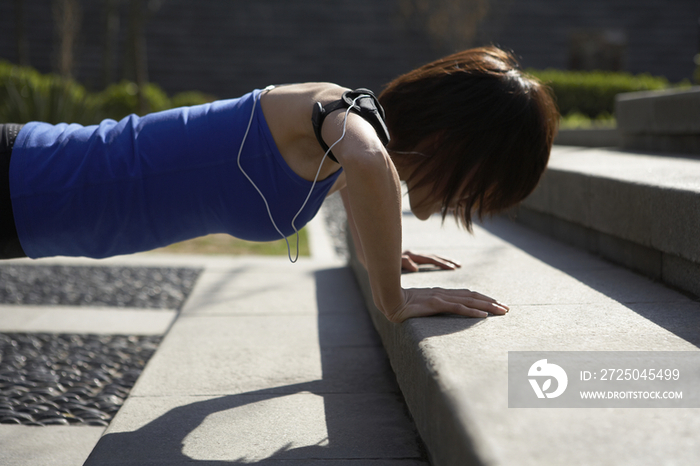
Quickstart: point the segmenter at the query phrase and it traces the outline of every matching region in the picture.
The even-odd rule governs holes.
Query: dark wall
[[[269,84],[310,81],[329,81],[352,87],[368,87],[377,89],[397,75],[437,57],[425,37],[402,26],[393,0],[335,0],[331,1],[289,0],[150,0],[146,31],[148,58],[148,78],[170,92],[197,89],[223,98],[238,95],[256,87],[264,87]],[[103,82],[101,66],[105,25],[102,10],[103,2],[83,1],[83,22],[77,54],[76,78],[90,87],[99,89]],[[43,71],[54,69],[51,0],[25,0],[31,43],[31,64]],[[14,44],[13,1],[3,0],[0,6],[0,56],[16,62],[17,56]],[[128,2],[121,2],[119,43],[113,77],[122,76]]]
[[[700,40],[700,1],[696,0],[489,0],[489,12],[480,25],[478,38],[479,42],[494,42],[516,51],[526,66],[537,68],[551,67],[561,69],[572,68],[572,51],[587,47],[589,55],[614,54],[621,50],[622,70],[637,74],[645,72],[668,77],[672,82],[691,78],[694,69],[693,56],[699,52]]]
[[[350,87],[369,87],[377,89],[400,73],[433,58],[425,39],[400,27],[392,6],[394,1],[362,0],[310,1],[270,0],[244,1],[210,0],[203,2],[180,0],[167,0],[149,22],[149,55],[155,53],[159,59],[151,61],[149,69],[153,80],[168,88],[190,88],[211,89],[217,93],[239,94],[251,88],[281,83],[313,81],[331,81]]]
[[[378,90],[390,79],[449,50],[437,51],[427,36],[401,19],[397,0],[147,0],[146,44],[148,53],[148,78],[170,93],[197,89],[223,98],[239,95],[253,88],[275,83],[307,81],[330,81],[351,87],[365,86]],[[587,68],[599,64],[636,73],[647,72],[677,81],[692,76],[694,55],[698,52],[700,0],[488,0],[488,12],[478,28],[475,45],[494,43],[515,51],[525,67]],[[106,79],[103,65],[106,22],[103,12],[105,1],[81,0],[83,18],[76,50],[75,77],[92,89],[102,88]],[[22,0],[25,10],[25,27],[30,39],[30,63],[44,73],[55,69],[56,37],[53,28],[52,0]],[[1,0],[0,5],[0,57],[17,63],[18,57],[15,42],[15,0]],[[115,0],[119,6],[118,32],[110,76],[113,81],[123,76],[128,0]]]

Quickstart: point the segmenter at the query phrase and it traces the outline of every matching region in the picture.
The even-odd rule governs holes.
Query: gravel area
[[[93,335],[35,333],[0,333],[0,424],[18,424],[39,426],[60,425],[85,425],[106,426],[121,406],[147,362],[162,340],[161,336]],[[201,270],[195,268],[19,265],[0,265],[0,303],[20,305],[52,305],[128,307],[154,309],[179,309],[193,288]]]
[[[19,265],[0,265],[0,304],[39,305],[106,306],[145,308],[154,309],[179,309],[192,289],[201,271],[193,268],[116,267],[88,266],[90,267],[57,265],[51,266]]]
[[[59,425],[80,425],[107,426],[122,404],[149,359],[155,351],[161,340],[161,336],[140,336],[0,333],[0,424],[18,424],[38,426]]]

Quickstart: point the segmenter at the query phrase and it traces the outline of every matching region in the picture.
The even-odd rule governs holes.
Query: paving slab
[[[162,335],[167,331],[176,315],[176,311],[169,310],[136,309],[130,308],[118,309],[105,307],[95,308],[90,307],[56,306],[0,305],[0,332],[53,333],[111,334],[134,335]]]
[[[700,351],[700,303],[661,284],[529,230],[502,217],[475,226],[475,236],[470,236],[448,220],[442,227],[439,217],[422,223],[410,215],[404,215],[404,248],[439,252],[462,261],[461,270],[402,275],[403,286],[422,287],[468,288],[482,292],[512,306],[508,315],[474,319],[446,316],[412,319],[402,324],[389,324],[372,305],[366,273],[355,261],[354,269],[408,405],[435,466],[456,465],[670,465],[697,464],[700,460],[700,446],[692,437],[700,428],[700,420],[695,409],[591,408],[576,409],[508,408],[508,351]],[[440,248],[429,248],[430,238]]]
[[[314,309],[304,304],[315,298],[315,290],[313,270],[303,263],[295,264],[280,261],[273,267],[257,268],[245,263],[227,270],[209,271],[201,276],[197,283],[198,291],[192,294],[182,311],[183,315],[238,315],[245,313],[256,315],[297,314],[315,315]]]
[[[212,464],[263,464],[267,462],[309,459],[375,459],[380,458],[417,459],[419,453],[416,449],[415,434],[403,428],[405,421],[400,394],[375,393],[370,395],[344,394],[327,395],[302,391],[285,394],[264,392],[216,397],[132,397],[119,421],[110,427],[88,464],[98,464],[94,456],[100,454],[99,464],[133,464],[138,457],[138,464]],[[376,435],[379,430],[385,435]]]
[[[41,427],[6,425],[0,425],[0,463],[4,466],[79,466],[85,461],[104,431],[105,427],[75,426],[65,426]]]

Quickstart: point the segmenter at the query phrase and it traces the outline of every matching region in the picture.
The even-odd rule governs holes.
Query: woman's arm
[[[427,265],[439,268],[445,270],[454,270],[461,267],[461,264],[451,259],[432,254],[422,254],[407,250],[402,252],[401,261],[401,265],[402,271],[413,272],[419,271],[421,265]],[[340,192],[341,197],[346,211],[348,224],[354,244],[356,257],[361,264],[366,267],[364,254],[352,213],[349,203],[347,189],[343,188]]]
[[[400,183],[395,169],[391,160],[376,136],[372,127],[354,114],[349,114],[346,137],[332,149],[344,169],[346,185],[341,194],[348,213],[349,223],[359,259],[368,271],[372,288],[374,302],[383,313],[388,316],[405,302],[400,282],[401,268],[401,236]],[[326,141],[336,141],[339,135],[325,136]],[[343,112],[338,112],[341,132],[344,116]],[[330,126],[327,118],[324,130]]]
[[[343,167],[347,183],[342,196],[347,209],[350,226],[358,253],[358,258],[367,268],[375,305],[390,321],[401,322],[411,317],[425,316],[443,313],[452,313],[475,317],[484,317],[490,312],[494,314],[505,314],[507,308],[489,297],[467,290],[423,289],[402,289],[401,284],[401,194],[398,174],[389,156],[369,124],[354,114],[349,114],[346,137],[332,149]],[[336,112],[327,118],[323,130],[325,141],[336,141],[342,133],[344,113]]]
[[[360,263],[366,268],[364,253],[359,237],[359,236],[350,205],[349,196],[346,188],[342,188],[340,193],[346,213],[348,225],[352,238],[353,242],[355,255]]]

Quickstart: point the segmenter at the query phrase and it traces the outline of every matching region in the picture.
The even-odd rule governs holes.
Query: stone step
[[[700,420],[693,409],[597,408],[577,409],[509,408],[509,351],[697,351],[700,343],[700,303],[647,278],[500,217],[476,226],[472,237],[448,220],[442,227],[439,217],[422,222],[407,214],[404,218],[404,248],[437,253],[462,261],[460,270],[409,274],[402,276],[404,287],[471,288],[508,304],[512,310],[505,316],[474,319],[451,316],[412,319],[401,324],[391,324],[373,307],[366,270],[354,260],[353,267],[409,408],[434,466],[481,465],[629,465],[696,464],[700,459],[700,447],[693,437],[700,427]]]
[[[478,320],[443,317],[412,320],[400,325],[389,324],[372,305],[367,274],[355,261],[356,273],[414,419],[436,466],[471,464],[505,465],[586,464],[693,464],[700,461],[700,448],[691,438],[699,423],[691,409],[598,408],[580,409],[536,409],[508,408],[509,351],[689,351],[697,354],[700,337],[700,241],[700,161],[692,156],[642,154],[616,149],[555,146],[547,173],[536,191],[508,215],[477,226],[474,237],[469,238],[448,220],[441,228],[437,218],[423,224],[408,214],[404,219],[404,248],[440,253],[463,260],[460,271],[404,275],[403,286],[475,289],[512,306],[509,315]]]
[[[574,129],[560,128],[553,142],[558,145],[588,147],[613,147],[633,151],[700,155],[700,86],[693,86],[688,88],[624,93],[616,96],[615,108],[616,128],[599,127],[579,128]]]
[[[688,156],[642,154],[612,149],[554,146],[549,166],[538,188],[512,214],[517,221],[663,282],[696,295],[700,295],[700,242],[697,235],[700,230],[700,159]]]
[[[617,96],[615,110],[621,147],[632,150],[694,154],[700,154],[700,85],[685,89],[625,93]]]

